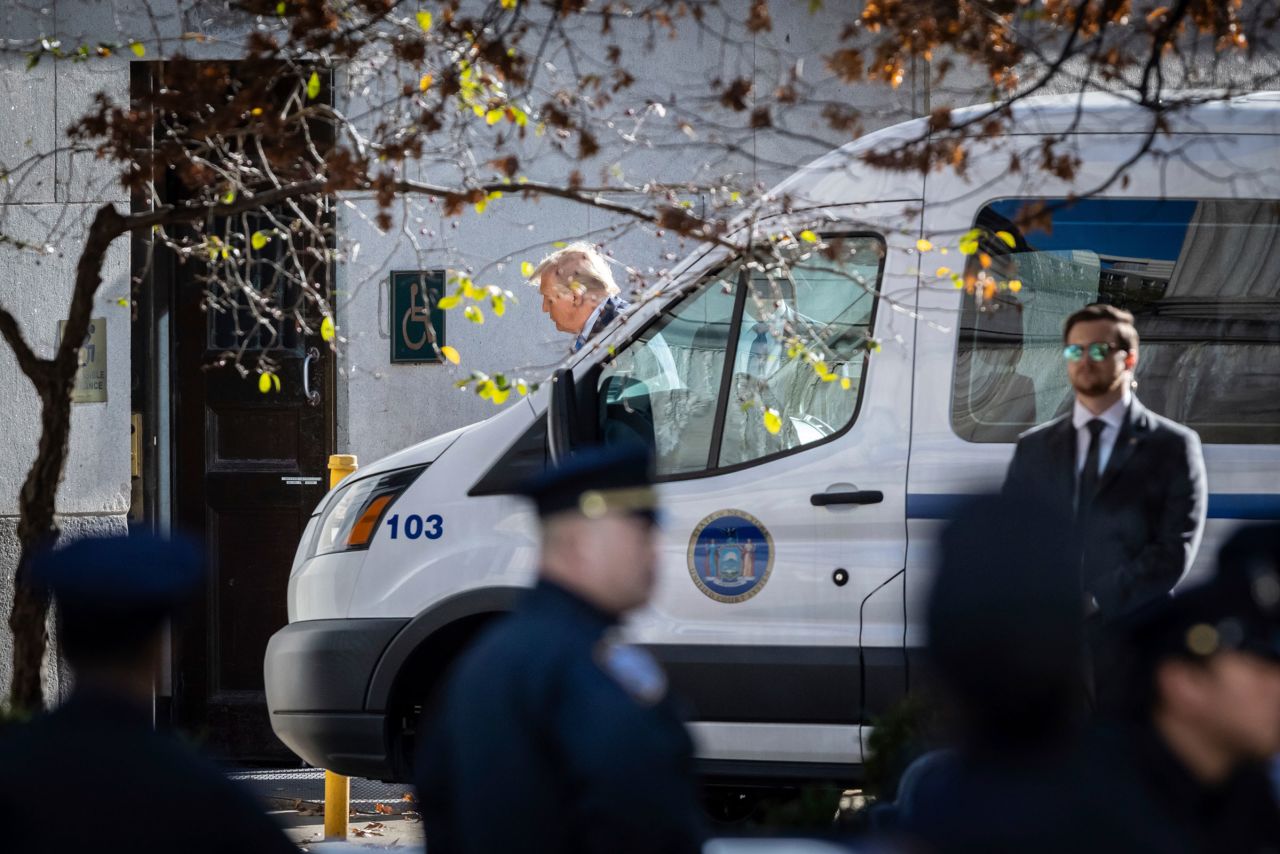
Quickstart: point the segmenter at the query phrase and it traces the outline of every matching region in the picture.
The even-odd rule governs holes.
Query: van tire
[[[411,654],[397,675],[387,715],[389,756],[397,778],[403,781],[412,781],[418,733],[440,703],[448,677],[458,658],[491,621],[503,615],[497,612],[470,615],[447,625],[431,635]]]

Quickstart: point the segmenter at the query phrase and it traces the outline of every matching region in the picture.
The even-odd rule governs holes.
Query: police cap
[[[1128,623],[1128,632],[1134,647],[1148,658],[1179,657],[1204,658],[1223,650],[1243,651],[1280,661],[1280,525],[1268,524],[1242,527],[1221,547],[1214,574],[1205,581],[1174,596],[1159,601],[1135,613]]]
[[[567,511],[579,512],[590,518],[597,518],[609,512],[635,513],[655,520],[657,503],[653,489],[652,456],[647,446],[636,443],[625,443],[616,445],[588,447],[578,451],[561,464],[548,468],[522,485],[517,492],[533,500],[540,516],[545,517]]]
[[[138,529],[126,535],[82,538],[65,547],[40,553],[32,562],[32,579],[54,596],[58,607],[59,639],[63,653],[72,664],[95,660],[109,660],[135,652],[198,588],[205,568],[198,546],[184,539],[164,539]]]

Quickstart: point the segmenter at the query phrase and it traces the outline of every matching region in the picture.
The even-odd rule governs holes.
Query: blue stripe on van
[[[1210,519],[1245,520],[1280,520],[1280,494],[1220,494],[1209,495],[1207,515]],[[906,513],[908,519],[950,519],[967,500],[977,496],[966,494],[917,494],[907,494]]]

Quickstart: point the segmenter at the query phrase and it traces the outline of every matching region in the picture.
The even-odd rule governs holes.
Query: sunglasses
[[[1063,356],[1066,361],[1073,363],[1079,362],[1087,352],[1089,360],[1096,363],[1106,360],[1112,352],[1127,352],[1125,349],[1109,343],[1101,342],[1084,346],[1076,344],[1067,345],[1063,351]]]

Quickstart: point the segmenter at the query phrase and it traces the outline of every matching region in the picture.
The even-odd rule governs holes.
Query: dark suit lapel
[[[1051,461],[1050,473],[1058,482],[1058,489],[1054,493],[1065,497],[1069,507],[1074,514],[1076,479],[1075,465],[1076,457],[1076,432],[1069,413],[1061,418],[1059,422],[1051,428],[1047,443]]]
[[[1132,399],[1106,467],[1098,483],[1098,494],[1106,489],[1117,476],[1134,453],[1149,429],[1149,420],[1146,409],[1135,396]]]

